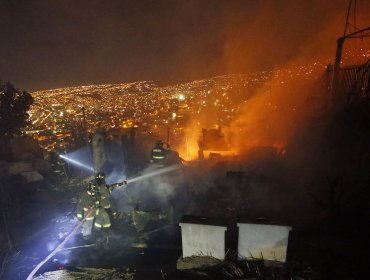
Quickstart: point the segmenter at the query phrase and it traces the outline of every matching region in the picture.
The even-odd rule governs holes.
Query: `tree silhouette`
[[[0,83],[0,136],[7,134],[14,134],[19,132],[20,128],[27,124],[27,120],[29,116],[27,112],[33,102],[33,97],[26,91],[16,89],[11,83],[8,82],[5,84]]]

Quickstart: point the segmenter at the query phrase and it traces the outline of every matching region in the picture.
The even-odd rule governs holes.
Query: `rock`
[[[220,260],[210,256],[193,256],[189,257],[183,258],[182,257],[178,259],[177,264],[177,269],[182,270],[191,269],[195,269],[209,267],[218,265],[222,262]]]
[[[34,182],[38,182],[43,180],[44,178],[41,174],[35,171],[30,171],[32,172],[23,172],[19,175],[21,175],[26,179],[27,183]]]

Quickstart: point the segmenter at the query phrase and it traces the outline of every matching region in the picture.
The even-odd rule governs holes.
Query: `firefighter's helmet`
[[[98,172],[95,177],[97,179],[105,179],[105,177],[106,177],[104,172]]]
[[[105,183],[105,179],[106,177],[104,172],[98,172],[95,177],[95,179],[98,184],[103,183]]]
[[[158,147],[162,147],[164,143],[162,140],[158,140],[156,143],[157,148]]]

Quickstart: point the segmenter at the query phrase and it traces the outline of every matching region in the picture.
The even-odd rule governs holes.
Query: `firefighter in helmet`
[[[156,164],[160,165],[164,165],[166,160],[167,152],[167,151],[163,146],[163,141],[159,140],[158,142],[157,140],[155,147],[152,149],[151,154],[151,158],[150,162]]]
[[[105,174],[102,172],[98,172],[95,177],[95,182],[91,182],[87,187],[86,191],[82,193],[79,199],[77,207],[77,217],[80,221],[86,216],[86,220],[82,228],[82,232],[83,236],[87,238],[91,235],[93,226],[97,230],[107,229],[111,227],[111,219],[108,213],[109,211],[111,214],[110,191],[105,182]],[[89,217],[87,215],[90,213]]]

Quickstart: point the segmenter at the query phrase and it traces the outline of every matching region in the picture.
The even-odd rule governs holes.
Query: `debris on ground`
[[[111,269],[89,268],[75,268],[77,269],[70,270],[66,269],[48,272],[45,273],[33,279],[36,280],[61,280],[59,279],[68,280],[104,280],[108,279],[113,280],[134,280],[135,271],[128,268],[120,269]]]
[[[177,262],[177,269],[180,270],[192,269],[196,269],[213,266],[218,265],[222,262],[218,259],[211,256],[190,256],[192,257],[179,258]]]

